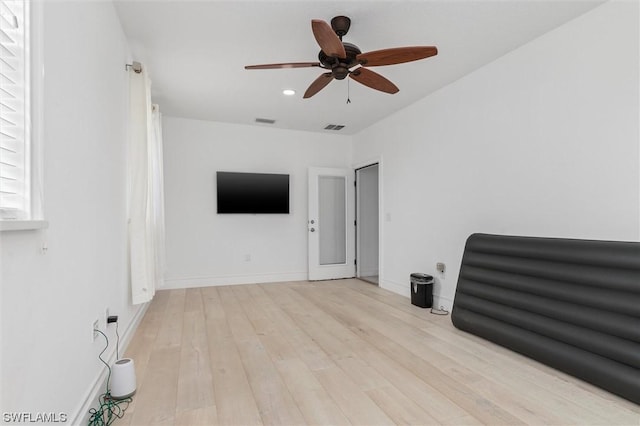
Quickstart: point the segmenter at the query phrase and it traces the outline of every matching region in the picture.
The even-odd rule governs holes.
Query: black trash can
[[[411,304],[424,308],[431,308],[433,304],[433,285],[434,281],[432,276],[422,273],[413,273],[410,275],[411,287]]]

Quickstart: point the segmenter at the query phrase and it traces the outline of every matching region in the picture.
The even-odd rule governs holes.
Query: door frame
[[[356,172],[360,169],[377,164],[378,166],[378,252],[378,286],[383,288],[384,276],[384,222],[383,217],[386,218],[389,213],[383,211],[384,201],[383,178],[383,155],[373,157],[366,161],[356,163],[352,165],[354,173],[354,181],[357,177]],[[356,223],[356,278],[360,278],[360,271],[358,259],[359,254],[357,248],[359,244],[358,239],[358,226]],[[356,218],[360,217],[357,204],[358,202],[357,192],[354,201],[356,203],[355,210]]]

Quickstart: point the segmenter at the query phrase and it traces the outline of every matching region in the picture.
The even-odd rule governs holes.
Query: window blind
[[[0,219],[27,219],[29,215],[29,157],[28,124],[29,120],[28,59],[28,0],[0,0]]]

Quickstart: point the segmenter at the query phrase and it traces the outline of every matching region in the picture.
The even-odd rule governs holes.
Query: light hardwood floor
[[[410,304],[408,299],[358,280],[322,281],[198,288],[157,292],[125,355],[134,358],[139,390],[119,425],[250,425],[257,424],[296,425],[300,424],[361,425],[405,424],[492,425],[550,424],[561,425],[640,425],[640,407],[593,386],[454,328],[448,316],[437,316]]]

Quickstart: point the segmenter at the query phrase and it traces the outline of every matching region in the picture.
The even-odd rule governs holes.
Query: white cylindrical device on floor
[[[112,368],[110,393],[112,398],[117,399],[123,399],[132,396],[136,390],[136,383],[135,368],[133,360],[129,358],[124,358],[116,361]]]

